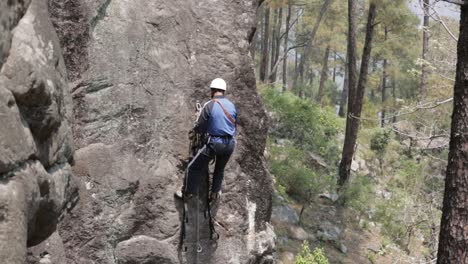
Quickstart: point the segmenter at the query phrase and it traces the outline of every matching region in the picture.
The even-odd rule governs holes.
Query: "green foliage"
[[[312,253],[310,249],[307,242],[303,242],[301,252],[296,256],[295,260],[295,264],[327,264],[329,263],[328,259],[325,254],[324,250],[320,248],[315,248],[313,252]]]
[[[262,87],[261,92],[268,110],[275,113],[275,121],[270,133],[273,136],[279,138],[287,138],[293,141],[299,147],[304,150],[311,151],[318,154],[330,163],[336,163],[339,157],[340,152],[336,138],[337,134],[343,130],[343,121],[338,118],[334,112],[329,109],[323,109],[309,100],[300,98],[288,92],[282,93],[269,87]]]
[[[358,176],[349,183],[345,190],[344,195],[344,200],[348,206],[354,209],[364,215],[370,208],[372,204],[370,203],[373,201],[374,191],[375,184],[373,183],[371,178],[366,176]]]
[[[270,171],[275,176],[278,193],[284,197],[289,197],[303,204],[307,204],[314,195],[334,184],[334,182],[331,177],[324,176],[318,171],[309,167],[305,158],[307,156],[305,152],[293,146],[278,146],[272,143],[269,144],[270,156]]]
[[[370,146],[371,150],[375,152],[377,156],[379,156],[383,157],[383,156],[390,141],[391,137],[391,131],[389,130],[383,129],[379,129],[372,134],[370,142]]]

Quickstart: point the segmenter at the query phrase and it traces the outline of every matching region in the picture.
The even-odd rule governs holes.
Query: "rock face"
[[[192,126],[196,100],[202,102],[209,99],[209,82],[216,77],[224,78],[228,84],[228,97],[237,105],[239,113],[238,124],[237,148],[226,170],[222,201],[216,211],[216,218],[221,224],[217,228],[222,236],[216,245],[211,245],[207,239],[208,225],[200,225],[201,241],[205,250],[198,256],[201,263],[273,263],[271,255],[274,247],[274,233],[267,226],[271,212],[272,181],[266,170],[263,154],[267,129],[265,112],[255,88],[255,77],[249,52],[250,38],[256,25],[257,1],[205,0],[149,0],[133,1],[111,0],[79,0],[75,1],[49,0],[49,12],[63,48],[73,101],[73,123],[75,152],[73,170],[78,182],[80,199],[75,209],[65,216],[58,229],[66,255],[61,259],[56,256],[48,256],[46,261],[57,263],[194,263],[196,255],[182,252],[178,248],[182,205],[172,197],[183,178],[188,146],[187,133]],[[47,241],[42,246],[46,251]]]
[[[260,1],[244,0],[146,0],[136,1],[114,0],[10,0],[0,2],[0,215],[0,258],[3,263],[105,264],[128,263],[194,263],[197,257],[200,263],[273,263],[275,236],[270,224],[272,181],[267,172],[263,155],[267,130],[266,115],[256,90],[252,61],[249,55],[250,39],[256,27],[256,9]],[[184,252],[179,246],[182,204],[174,199],[173,192],[181,186],[186,164],[188,143],[187,132],[192,128],[195,103],[209,100],[208,82],[217,77],[224,78],[228,84],[228,96],[238,107],[238,130],[236,150],[226,170],[222,201],[213,211],[221,237],[217,244],[210,243],[206,218],[200,226],[200,241],[204,249],[200,255]],[[194,214],[203,219],[203,207]],[[202,192],[199,202],[203,203],[206,192]]]
[[[0,145],[0,257],[2,263],[17,264],[26,263],[26,247],[39,244],[56,230],[58,220],[67,208],[71,208],[77,190],[73,183],[70,163],[73,153],[73,139],[71,131],[72,115],[72,102],[67,83],[65,66],[57,36],[49,19],[46,0],[26,1],[14,0],[0,2]]]

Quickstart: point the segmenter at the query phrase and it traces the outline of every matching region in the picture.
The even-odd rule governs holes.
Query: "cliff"
[[[26,243],[29,247],[28,263],[150,263],[273,263],[274,235],[268,223],[271,213],[272,184],[263,157],[267,128],[265,112],[256,90],[252,60],[249,54],[250,40],[256,26],[257,1],[203,0],[147,0],[133,1],[111,0],[48,0],[17,1],[1,3],[0,20],[8,21],[1,29],[0,119],[2,124],[0,138],[2,145],[0,152],[0,204],[4,209],[0,218],[0,257],[11,257],[10,263],[24,263]],[[217,77],[224,78],[228,84],[228,96],[239,109],[237,148],[227,167],[222,200],[215,213],[221,238],[216,245],[209,241],[206,220],[201,221],[200,227],[203,252],[197,255],[192,249],[182,253],[179,244],[182,204],[173,197],[183,178],[189,144],[187,134],[192,125],[195,102],[209,100],[208,82]],[[188,228],[188,237],[195,229]],[[197,213],[204,219],[202,209]]]

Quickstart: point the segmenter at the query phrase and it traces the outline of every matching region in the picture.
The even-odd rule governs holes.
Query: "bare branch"
[[[435,108],[439,106],[447,103],[453,101],[453,97],[449,98],[442,101],[437,100],[434,102],[430,102],[422,104],[419,104],[412,109],[406,112],[398,112],[394,115],[384,118],[384,120],[390,120],[396,117],[412,114],[420,110],[424,110],[431,109]],[[383,119],[379,118],[370,118],[358,117],[354,116],[351,114],[348,115],[352,118],[369,121],[380,121]]]
[[[463,5],[467,5],[467,2],[462,0],[442,0],[449,3],[456,4],[461,6]]]
[[[432,11],[433,9],[434,15],[430,14],[430,17],[435,21],[440,23],[448,33],[451,37],[451,38],[457,42],[458,42],[458,38],[454,35],[443,20],[440,16],[438,12],[435,8],[434,6],[431,6]]]
[[[287,58],[287,54],[288,54],[290,50],[295,49],[297,48],[306,46],[306,43],[302,43],[304,44],[301,44],[289,47],[288,48],[285,54],[275,62],[275,64],[272,69],[268,77],[269,78],[276,72],[279,65],[281,61],[282,61]]]

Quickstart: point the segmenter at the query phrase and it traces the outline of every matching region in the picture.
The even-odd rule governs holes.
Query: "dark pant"
[[[199,185],[202,178],[208,171],[209,162],[215,157],[215,167],[213,175],[213,180],[211,188],[212,192],[219,192],[221,189],[222,182],[224,175],[224,169],[230,157],[234,150],[235,144],[235,140],[231,138],[230,139],[212,138],[209,143],[205,145],[191,161],[188,166],[188,173],[185,186],[186,193],[194,194],[198,192]]]

